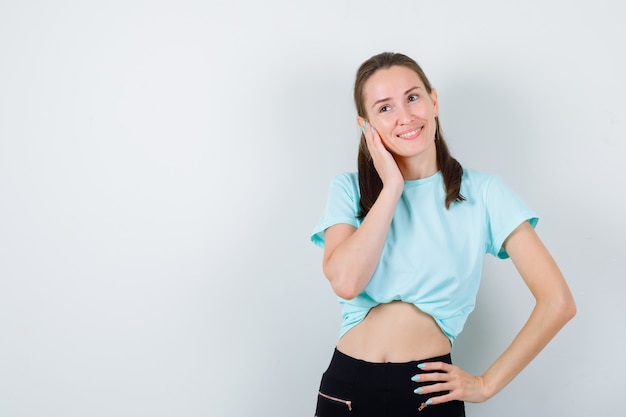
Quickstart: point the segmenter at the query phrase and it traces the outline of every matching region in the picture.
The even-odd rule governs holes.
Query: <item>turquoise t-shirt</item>
[[[467,201],[452,203],[448,210],[445,206],[445,188],[440,171],[428,178],[405,182],[404,189],[396,209],[377,268],[365,289],[352,300],[341,299],[343,321],[340,336],[364,319],[370,309],[379,304],[399,300],[410,303],[432,316],[452,343],[461,331],[469,314],[474,308],[476,296],[479,286],[484,255],[488,253],[503,259],[509,258],[502,245],[511,232],[527,219],[534,228],[538,219],[535,213],[497,176],[464,169],[460,191]],[[326,207],[311,237],[312,242],[323,248],[325,230],[335,224],[345,223],[358,228],[361,222],[358,218],[360,195],[357,172],[339,174],[331,183]]]

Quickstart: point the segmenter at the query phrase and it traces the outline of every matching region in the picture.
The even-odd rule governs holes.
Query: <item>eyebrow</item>
[[[386,101],[390,101],[392,99],[389,97],[387,98],[386,98],[378,100],[372,104],[371,108],[373,108],[377,106],[378,104]],[[404,96],[405,95],[413,91],[414,90],[421,89],[421,87],[419,86],[414,86],[404,92]]]

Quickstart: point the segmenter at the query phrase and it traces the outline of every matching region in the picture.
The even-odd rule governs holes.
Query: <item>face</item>
[[[402,66],[393,66],[387,69],[378,70],[365,82],[363,97],[369,123],[377,130],[384,144],[397,160],[402,159],[406,162],[424,160],[434,161],[436,157],[436,149],[434,143],[436,128],[435,118],[438,114],[437,94],[433,88],[429,94],[419,76],[412,69]],[[362,123],[363,119],[358,122]]]

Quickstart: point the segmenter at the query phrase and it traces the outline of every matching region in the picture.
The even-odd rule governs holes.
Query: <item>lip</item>
[[[421,127],[414,128],[412,129],[396,135],[399,139],[406,140],[412,140],[418,137],[419,137],[423,130],[423,126],[419,126]]]

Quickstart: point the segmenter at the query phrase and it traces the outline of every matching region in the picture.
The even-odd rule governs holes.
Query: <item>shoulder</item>
[[[358,172],[354,171],[356,172],[345,172],[337,174],[332,180],[331,183],[336,183],[341,184],[352,185],[356,184],[358,187]]]
[[[345,172],[336,175],[331,181],[330,187],[332,191],[337,192],[344,192],[352,197],[360,197],[360,193],[358,176],[358,172]]]
[[[478,192],[485,193],[494,182],[499,183],[503,183],[502,179],[498,176],[493,174],[466,168],[463,168],[462,185],[462,191],[470,191],[474,193]]]

